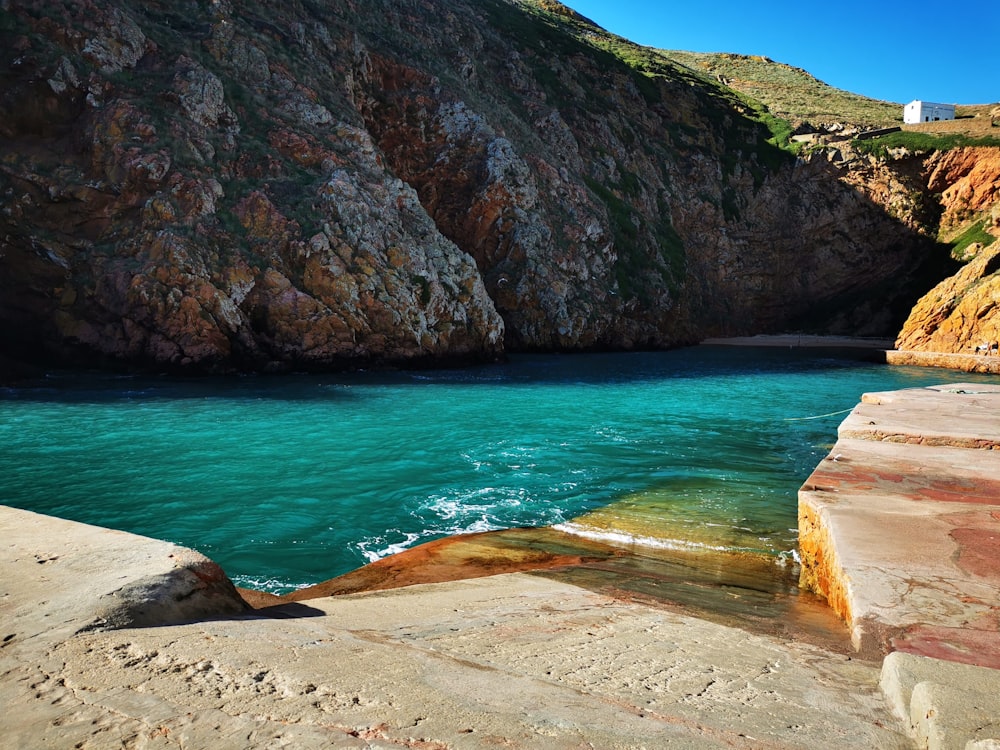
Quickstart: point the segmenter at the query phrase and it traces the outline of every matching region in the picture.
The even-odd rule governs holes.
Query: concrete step
[[[978,667],[900,652],[888,654],[883,663],[880,685],[888,701],[899,718],[910,725],[918,746],[930,750],[1000,750],[1000,670]]]

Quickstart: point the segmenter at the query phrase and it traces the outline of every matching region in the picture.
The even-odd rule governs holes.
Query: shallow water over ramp
[[[745,552],[613,546],[550,528],[507,530],[451,537],[423,544],[328,581],[287,594],[280,599],[261,601],[261,606],[421,584],[434,583],[513,572],[526,572],[549,577],[608,595],[680,609],[692,615],[726,625],[822,645],[832,651],[851,653],[850,637],[846,627],[824,601],[798,588],[798,566],[769,555]]]

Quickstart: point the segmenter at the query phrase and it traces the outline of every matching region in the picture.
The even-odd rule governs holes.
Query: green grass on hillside
[[[730,151],[752,152],[756,154],[758,164],[765,168],[774,168],[799,146],[790,142],[793,125],[772,110],[765,100],[747,94],[734,87],[725,86],[716,78],[657,49],[637,44],[607,31],[555,0],[516,0],[528,13],[545,24],[551,33],[562,32],[579,44],[584,44],[599,56],[605,55],[622,63],[633,72],[633,81],[649,104],[661,102],[663,92],[656,80],[699,87],[710,95],[705,99],[708,109],[716,109],[720,120],[734,109],[743,114],[749,122],[762,129],[764,135],[759,140],[752,136],[746,141],[727,144]],[[529,40],[538,32],[525,28],[519,38]],[[569,51],[550,45],[548,52],[564,53]],[[746,138],[747,134],[726,133],[735,139]],[[562,47],[568,43],[564,37]]]
[[[874,99],[832,87],[804,70],[760,56],[731,53],[705,53],[644,47],[610,33],[556,0],[514,0],[533,15],[548,20],[551,29],[559,28],[594,48],[611,54],[647,79],[662,77],[677,81],[698,79],[701,84],[709,83],[730,94],[734,92],[753,109],[751,116],[766,125],[773,135],[773,143],[791,151],[788,139],[794,124],[807,122],[814,126],[835,123],[873,128],[902,125],[903,104]],[[960,107],[959,118],[982,115],[989,107]],[[640,78],[637,82],[644,94],[654,100],[653,91]],[[942,144],[945,149],[955,146]]]
[[[963,261],[968,260],[967,253],[968,248],[973,244],[978,243],[985,247],[991,245],[997,238],[984,230],[985,220],[980,220],[969,227],[957,237],[952,243],[952,248],[951,252],[952,256],[958,260]]]
[[[904,148],[912,152],[946,151],[954,148],[978,146],[1000,146],[1000,137],[974,137],[959,133],[945,133],[941,134],[913,131],[901,131],[874,138],[852,142],[857,151],[883,157],[887,155],[890,149]]]

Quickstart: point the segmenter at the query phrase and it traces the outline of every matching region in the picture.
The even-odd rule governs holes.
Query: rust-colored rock
[[[997,346],[1000,341],[1000,274],[1000,242],[996,242],[981,252],[957,273],[941,282],[917,302],[906,321],[896,342],[897,349],[907,351],[993,355],[998,356]]]
[[[956,227],[971,217],[987,211],[1000,204],[1000,148],[961,148],[934,154],[924,166],[929,172],[927,186],[932,193],[941,193],[941,201],[944,211],[941,221],[941,228],[946,231]],[[1000,223],[991,218],[991,224],[1000,227]]]
[[[998,278],[1000,241],[984,241],[968,246],[963,255],[973,258],[956,273],[942,281],[917,301],[898,335],[896,344],[902,362],[910,351],[918,355],[940,354],[951,355],[996,355],[1000,334],[1000,317],[996,308],[1000,297],[1000,282]],[[932,155],[925,163],[928,190],[940,195],[941,211],[940,230],[943,235],[952,236],[973,225],[980,226],[987,236],[1000,237],[1000,148],[963,148]],[[987,362],[972,360],[955,364],[960,368],[976,371],[997,371],[996,367]]]

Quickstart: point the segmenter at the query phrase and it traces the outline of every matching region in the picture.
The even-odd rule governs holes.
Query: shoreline
[[[688,615],[684,610],[542,574],[523,572],[307,600],[234,614],[232,596],[200,586],[190,572],[200,561],[163,542],[0,507],[5,625],[11,632],[0,649],[0,700],[6,708],[0,747],[60,750],[80,743],[107,746],[257,748],[397,747],[470,750],[493,746],[562,750],[583,746],[628,750],[641,746],[696,748],[899,748],[910,747],[903,728],[889,713],[878,689],[879,664],[784,636],[765,634]],[[127,612],[162,612],[163,600],[199,608],[192,619],[135,628],[122,616],[115,630],[101,627],[103,602],[130,602]],[[120,566],[125,549],[133,564]]]
[[[886,355],[886,363],[895,366],[911,366],[948,369],[987,374],[1000,374],[1000,356],[954,353],[923,352],[903,350],[887,350]]]
[[[982,374],[1000,375],[1000,356],[969,353],[930,352],[894,349],[895,343],[892,339],[787,334],[763,335],[711,338],[701,341],[698,345],[711,346],[757,347],[770,348],[822,348],[855,350],[866,359],[894,366],[907,366],[943,369]]]
[[[877,350],[888,350],[894,348],[894,341],[890,339],[878,338],[800,334],[759,334],[751,336],[709,338],[701,341],[698,345],[715,346],[776,347],[799,348],[835,348]]]

